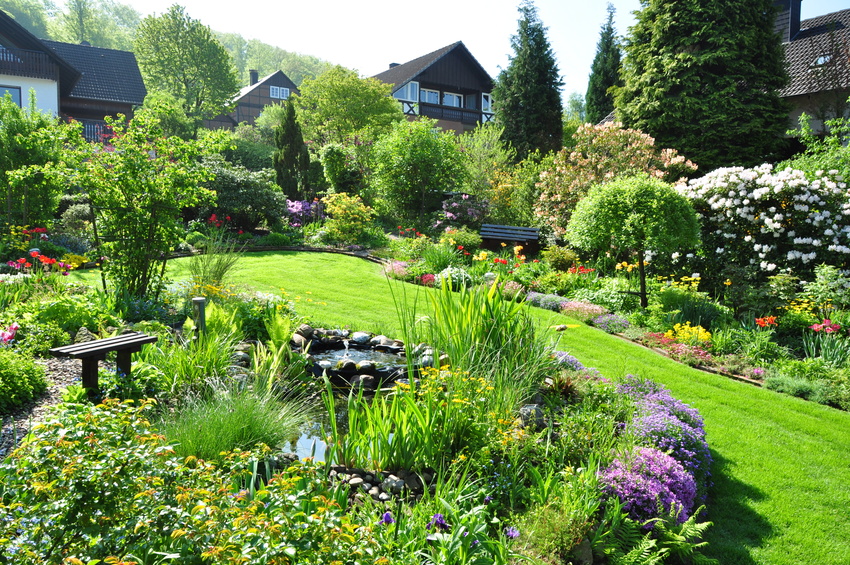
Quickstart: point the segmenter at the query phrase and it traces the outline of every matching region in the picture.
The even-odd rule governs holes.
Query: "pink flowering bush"
[[[584,322],[607,313],[609,309],[586,301],[566,301],[561,306],[561,313],[568,316]]]
[[[617,176],[644,173],[666,181],[673,181],[696,170],[696,166],[672,149],[660,149],[656,147],[654,138],[640,131],[624,128],[619,122],[599,125],[585,124],[579,127],[573,137],[575,145],[556,154],[552,167],[540,173],[540,195],[535,205],[535,213],[541,222],[552,227],[555,235],[562,236],[578,201],[586,195],[591,186],[610,181]]]

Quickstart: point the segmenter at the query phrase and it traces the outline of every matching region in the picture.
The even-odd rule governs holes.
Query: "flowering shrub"
[[[666,388],[651,381],[641,379],[632,375],[628,375],[622,384],[617,385],[617,392],[631,398],[637,408],[635,416],[625,428],[643,445],[647,445],[667,452],[683,466],[694,478],[700,493],[700,497],[704,496],[710,474],[711,457],[708,445],[705,439],[704,422],[697,410],[673,397]]]
[[[675,324],[674,328],[665,332],[664,336],[676,342],[694,345],[711,343],[711,333],[706,330],[700,325],[692,326],[690,320],[684,324]]]
[[[294,201],[286,199],[287,209],[287,213],[289,216],[289,225],[292,227],[301,227],[308,223],[319,221],[323,219],[324,215],[322,211],[322,206],[319,200],[296,200]]]
[[[822,173],[812,180],[807,179],[804,172],[790,169],[775,172],[772,165],[767,164],[751,169],[737,167],[719,169],[679,187],[679,192],[691,200],[701,219],[703,243],[709,268],[704,272],[714,272],[722,278],[726,277],[724,269],[736,265],[748,266],[751,272],[763,276],[785,269],[808,274],[818,263],[842,264],[850,254],[850,203],[846,195],[846,183],[834,172]]]
[[[475,229],[479,228],[488,211],[488,204],[486,200],[480,200],[467,194],[457,194],[443,201],[442,206],[442,210],[439,214],[439,219],[432,225],[436,229],[446,226],[460,226]]]
[[[563,351],[555,351],[554,354],[555,360],[559,367],[565,368],[574,371],[581,371],[587,368],[576,358],[567,352]]]
[[[606,493],[619,498],[631,518],[641,523],[673,513],[677,515],[677,521],[683,524],[693,509],[696,496],[696,485],[692,476],[673,458],[656,449],[647,447],[635,447],[632,452],[614,460],[610,466],[600,472],[600,480]],[[643,526],[651,530],[652,524]]]
[[[690,366],[709,365],[713,360],[713,356],[702,348],[698,346],[681,343],[676,343],[671,345],[668,349],[670,356],[675,360]]]
[[[841,324],[834,323],[829,319],[824,319],[822,323],[809,326],[809,328],[817,332],[822,332],[828,334],[839,332],[841,328]]]
[[[620,333],[622,332],[630,327],[629,321],[625,318],[619,315],[611,313],[612,314],[603,314],[592,319],[591,322],[594,326],[608,333]],[[562,312],[565,310],[562,306]]]
[[[577,204],[587,193],[591,186],[611,181],[617,176],[647,173],[656,178],[671,181],[696,170],[696,166],[672,149],[660,149],[655,146],[655,140],[650,136],[637,130],[623,128],[618,122],[599,125],[583,124],[572,137],[576,146],[556,153],[552,167],[540,173],[539,198],[535,203],[535,213],[540,221],[552,227],[556,236],[562,236]]]
[[[443,282],[452,289],[458,289],[467,287],[471,284],[472,280],[471,276],[461,267],[449,266],[434,277],[434,285],[438,286],[443,284]]]
[[[593,318],[599,317],[608,312],[607,308],[585,301],[574,301],[572,300],[561,303],[561,313],[565,315],[576,319],[585,322]]]
[[[446,243],[457,246],[461,246],[463,251],[471,252],[480,247],[482,239],[478,233],[465,227],[457,228],[451,227],[447,227],[440,236],[439,243]]]
[[[410,278],[410,274],[408,270],[408,263],[404,261],[391,261],[384,266],[384,271],[387,276],[394,279],[403,280],[407,280]]]
[[[502,286],[502,294],[504,298],[509,299],[514,299],[523,295],[525,291],[523,285],[515,281],[506,281]]]

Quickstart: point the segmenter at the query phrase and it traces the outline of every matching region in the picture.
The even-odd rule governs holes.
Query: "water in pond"
[[[351,350],[331,350],[311,355],[317,362],[327,360],[335,363],[342,360],[350,360],[356,363],[367,360],[372,362],[377,366],[405,366],[406,362],[405,358],[396,354],[385,353],[369,349],[370,350],[349,349]]]

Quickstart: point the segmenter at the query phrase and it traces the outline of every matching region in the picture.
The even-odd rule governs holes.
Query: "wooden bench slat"
[[[144,344],[152,343],[157,341],[157,336],[151,336],[136,332],[137,333],[125,334],[119,336],[53,348],[48,351],[53,355],[59,357],[65,357],[80,358],[100,355],[112,351],[140,348]]]

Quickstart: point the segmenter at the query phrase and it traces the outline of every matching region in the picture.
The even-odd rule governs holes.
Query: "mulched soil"
[[[72,359],[47,359],[37,361],[45,367],[48,384],[47,391],[35,400],[10,414],[2,415],[2,430],[0,430],[0,459],[4,458],[22,438],[26,436],[34,425],[44,420],[54,406],[62,401],[61,396],[61,390],[72,384],[79,384],[82,370],[80,360]]]

